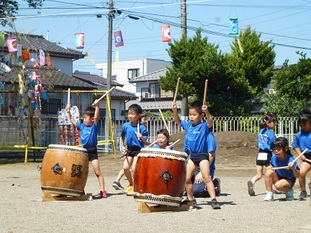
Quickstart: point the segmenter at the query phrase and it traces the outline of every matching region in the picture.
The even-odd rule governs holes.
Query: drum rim
[[[142,148],[140,152],[149,152],[147,151],[154,152],[164,153],[171,154],[177,154],[181,156],[186,156],[187,158],[187,154],[184,152],[182,152],[174,150],[161,149],[157,148]]]
[[[87,153],[87,150],[85,148],[76,146],[71,146],[59,144],[50,144],[47,149],[53,149],[58,148],[62,149],[60,148],[64,149],[73,150],[81,151]]]

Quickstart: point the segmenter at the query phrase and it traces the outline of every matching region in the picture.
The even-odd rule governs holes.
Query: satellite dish
[[[7,73],[11,71],[11,68],[4,63],[0,62],[0,71],[2,72],[6,72]]]

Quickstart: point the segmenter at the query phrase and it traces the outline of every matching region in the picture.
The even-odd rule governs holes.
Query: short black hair
[[[195,101],[190,104],[189,109],[193,109],[196,110],[200,115],[202,112],[202,105],[203,105],[201,101],[197,100]]]
[[[86,116],[94,117],[95,112],[95,108],[93,107],[87,107],[84,112],[83,115],[88,115]]]
[[[289,143],[287,139],[288,138],[283,137],[279,137],[277,138],[273,141],[271,145],[272,149],[277,148],[281,148],[286,151],[287,154],[289,152],[288,145],[289,147]],[[286,149],[287,146],[287,151]]]
[[[263,122],[260,123],[260,128],[264,128],[267,127],[267,122],[278,122],[278,120],[276,116],[277,115],[271,114],[273,113],[269,113],[265,115],[263,119]]]
[[[140,105],[136,104],[133,104],[129,106],[128,109],[129,110],[131,110],[138,114],[142,114],[143,110],[142,112],[142,107]]]
[[[298,124],[305,124],[311,122],[311,113],[309,109],[304,109],[300,111],[299,114],[298,120]]]

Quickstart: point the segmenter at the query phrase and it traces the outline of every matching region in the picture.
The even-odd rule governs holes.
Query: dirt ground
[[[157,232],[231,232],[310,232],[311,226],[309,215],[310,209],[310,197],[305,201],[297,200],[300,191],[297,182],[294,188],[296,200],[288,202],[284,201],[284,194],[275,195],[275,202],[264,202],[265,190],[263,179],[256,184],[256,197],[250,197],[247,192],[246,182],[255,174],[255,158],[257,151],[256,134],[239,132],[215,133],[218,144],[216,156],[216,175],[221,181],[221,195],[217,198],[221,206],[221,210],[213,210],[210,205],[210,198],[197,198],[199,209],[195,211],[167,211],[147,214],[138,212],[138,203],[131,197],[125,196],[122,191],[115,191],[111,185],[122,166],[123,161],[120,154],[115,159],[113,155],[100,155],[100,164],[105,177],[106,187],[110,197],[101,200],[85,201],[42,202],[41,192],[40,173],[37,168],[42,163],[42,154],[37,155],[37,161],[33,163],[33,157],[29,154],[29,163],[23,163],[23,153],[0,153],[0,179],[1,183],[0,202],[1,217],[0,222],[0,233],[41,232]],[[98,183],[90,166],[90,171],[85,190],[94,194],[98,193]],[[182,133],[172,136],[171,141],[182,138]],[[173,147],[179,151],[182,147],[182,140]],[[121,179],[122,186],[127,186],[127,180]]]

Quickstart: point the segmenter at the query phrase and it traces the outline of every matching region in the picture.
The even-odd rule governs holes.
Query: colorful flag
[[[171,36],[170,29],[170,25],[165,25],[161,27],[162,35],[162,42],[171,42]]]
[[[75,44],[77,49],[83,49],[84,47],[84,33],[82,32],[77,32],[79,33],[75,33]]]
[[[115,47],[120,47],[124,46],[124,44],[121,31],[115,31],[114,34]]]
[[[234,36],[239,34],[238,23],[238,19],[236,18],[230,18],[229,23],[229,35],[234,35]]]

